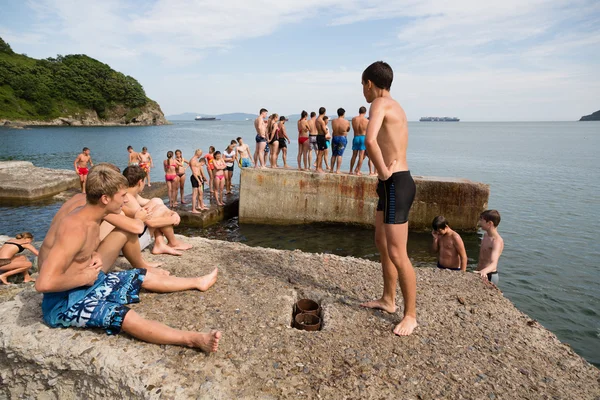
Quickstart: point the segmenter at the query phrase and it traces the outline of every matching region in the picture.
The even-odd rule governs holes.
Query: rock
[[[56,194],[79,186],[79,179],[76,173],[72,170],[64,170],[35,167],[31,162],[25,161],[0,161],[0,200],[11,201],[29,201],[52,196]],[[27,175],[26,181],[22,178]]]

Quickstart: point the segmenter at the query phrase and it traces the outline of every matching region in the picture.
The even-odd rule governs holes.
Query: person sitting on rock
[[[37,291],[43,293],[42,310],[44,320],[50,327],[71,327],[102,328],[110,335],[118,333],[122,330],[134,337],[154,344],[171,344],[198,348],[206,352],[216,352],[222,332],[214,330],[209,333],[177,330],[156,321],[147,320],[124,305],[139,302],[139,292],[142,288],[156,292],[164,293],[196,289],[202,291],[209,289],[217,280],[217,267],[208,275],[191,278],[183,278],[161,275],[145,269],[135,269],[108,273],[128,237],[121,229],[114,229],[102,241],[98,240],[101,222],[108,214],[118,214],[127,200],[127,179],[113,169],[105,167],[94,167],[89,173],[86,185],[87,201],[84,206],[53,222],[39,252],[40,273],[35,285]]]
[[[23,273],[24,277],[23,282],[30,282],[35,280],[29,275],[29,270],[32,266],[32,264],[26,256],[22,255],[17,256],[18,253],[28,250],[37,256],[39,251],[31,244],[33,241],[33,235],[29,232],[23,232],[8,240],[0,248],[0,282],[6,285],[10,284],[7,280],[8,277],[16,274]]]
[[[128,180],[127,197],[127,202],[125,202],[123,209],[127,216],[132,217],[142,209],[146,210],[148,217],[145,222],[155,240],[154,246],[152,250],[152,254],[159,254],[182,255],[181,251],[190,249],[192,246],[176,238],[174,232],[173,227],[179,224],[180,220],[178,213],[167,208],[161,199],[156,198],[152,199],[146,199],[140,196],[144,188],[144,181],[146,174],[144,170],[138,166],[128,166],[123,172],[124,177]],[[169,242],[165,243],[165,238]]]

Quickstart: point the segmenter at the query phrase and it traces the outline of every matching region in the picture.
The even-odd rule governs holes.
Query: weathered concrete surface
[[[41,323],[40,298],[28,284],[0,289],[0,378],[0,397],[18,398],[65,399],[73,398],[228,399],[324,398],[387,399],[598,399],[600,395],[600,372],[558,341],[554,335],[516,309],[498,290],[485,285],[473,274],[425,268],[417,270],[419,326],[414,335],[400,339],[390,332],[400,315],[362,309],[357,304],[382,293],[380,266],[371,261],[327,255],[248,247],[241,244],[199,239],[186,239],[196,247],[179,257],[145,255],[149,260],[165,262],[165,268],[180,277],[208,273],[215,265],[220,267],[219,281],[209,291],[168,294],[142,293],[141,302],[132,307],[142,315],[182,329],[220,329],[224,333],[218,353],[208,356],[191,349],[142,343],[123,334],[110,337],[98,331],[71,329],[50,329]],[[304,296],[320,301],[324,311],[324,330],[312,333],[289,328],[293,303]]]
[[[25,161],[0,161],[0,200],[11,201],[27,201],[50,197],[68,189],[78,187],[79,185],[79,178],[73,170],[65,170],[35,167],[31,162]]]
[[[184,196],[188,204],[183,205],[179,204],[176,210],[181,218],[180,226],[195,228],[205,228],[209,226],[217,224],[225,220],[238,216],[239,204],[239,192],[236,187],[232,187],[232,193],[228,195],[224,194],[224,206],[218,206],[215,200],[211,200],[209,189],[205,188],[203,195],[203,199],[204,203],[209,209],[196,214],[191,212],[191,208],[192,198],[191,194]]]
[[[376,186],[378,178],[370,176],[359,176],[344,174],[322,174],[293,170],[279,170],[244,168],[241,172],[239,217],[241,223],[284,224],[297,224],[320,222],[352,223],[366,225],[374,225],[377,202]],[[433,218],[438,215],[444,215],[450,222],[453,229],[464,231],[475,231],[480,214],[487,206],[489,195],[489,185],[459,178],[449,178],[414,176],[417,192],[410,214],[409,229],[415,231],[430,230]]]

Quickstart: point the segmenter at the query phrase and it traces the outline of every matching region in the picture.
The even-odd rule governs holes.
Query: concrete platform
[[[600,395],[600,371],[586,362],[536,321],[518,311],[502,293],[473,274],[417,267],[417,298],[419,327],[411,337],[396,337],[391,330],[401,317],[401,311],[391,314],[360,308],[359,303],[382,294],[381,269],[379,263],[348,257],[249,247],[242,244],[195,238],[181,238],[195,246],[180,257],[143,253],[148,260],[161,263],[175,276],[198,276],[219,267],[219,280],[206,292],[189,291],[169,294],[141,293],[141,302],[130,306],[141,315],[180,329],[195,330],[219,329],[223,333],[218,353],[208,356],[193,349],[144,343],[123,334],[109,336],[98,330],[48,328],[41,320],[41,295],[35,292],[31,284],[0,286],[0,399],[402,399],[562,399],[597,400]],[[304,297],[318,301],[322,306],[323,329],[315,333],[290,328],[293,303]]]
[[[241,172],[239,217],[240,223],[272,224],[301,224],[317,222],[338,223],[347,223],[372,226],[375,222],[375,216],[378,199],[376,192],[377,178],[372,176],[360,176],[344,174],[317,173],[294,170],[244,168]],[[430,231],[433,218],[438,215],[444,215],[450,222],[452,228],[461,231],[476,231],[480,212],[487,208],[489,193],[489,185],[460,178],[413,176],[417,187],[417,193],[410,212],[409,229],[416,231]]]
[[[179,204],[176,210],[181,218],[180,226],[195,228],[204,228],[218,223],[225,220],[238,216],[239,204],[239,192],[237,187],[233,187],[230,195],[224,195],[225,206],[217,206],[214,200],[211,205],[209,189],[207,187],[204,192],[204,204],[209,207],[209,210],[202,211],[197,214],[191,212],[192,195],[190,194],[184,196],[185,200],[188,204],[183,205]]]
[[[77,188],[79,185],[79,178],[73,170],[67,170],[36,167],[30,162],[26,161],[0,161],[0,201],[7,202],[25,202],[50,197],[71,188]]]

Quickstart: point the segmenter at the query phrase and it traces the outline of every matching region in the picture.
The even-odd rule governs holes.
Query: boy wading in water
[[[376,216],[375,242],[381,256],[384,285],[383,295],[380,299],[363,303],[363,307],[378,309],[391,313],[396,311],[395,298],[398,278],[404,300],[404,318],[393,330],[396,335],[403,336],[410,335],[417,326],[416,315],[416,275],[407,254],[408,216],[416,191],[416,187],[407,166],[406,153],[408,138],[407,120],[404,110],[389,94],[393,78],[393,71],[387,63],[378,61],[366,68],[362,76],[363,93],[367,102],[371,104],[366,136],[366,144],[369,156],[373,161],[377,170],[379,179],[377,189],[379,199]]]
[[[496,230],[501,220],[500,213],[496,210],[486,210],[480,214],[479,225],[485,232],[481,244],[480,253],[476,272],[484,279],[498,286],[499,279],[497,269],[499,258],[504,248],[504,243],[502,238]]]

